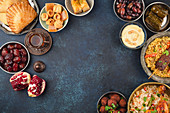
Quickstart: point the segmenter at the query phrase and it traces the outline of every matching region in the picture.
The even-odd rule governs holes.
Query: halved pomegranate
[[[30,74],[26,72],[19,72],[15,74],[10,78],[10,82],[14,90],[17,91],[24,89],[28,86],[31,80]]]
[[[36,75],[35,74],[32,78],[30,83],[28,87],[28,95],[31,97],[36,97],[40,95],[44,92],[46,84],[45,80],[43,79],[42,79]]]

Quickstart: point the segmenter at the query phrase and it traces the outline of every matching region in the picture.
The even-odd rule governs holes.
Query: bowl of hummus
[[[122,28],[120,32],[120,39],[123,45],[128,48],[133,49],[138,49],[142,47],[146,41],[147,37],[147,34],[143,26],[140,24],[136,22],[132,22],[130,23],[126,23]]]

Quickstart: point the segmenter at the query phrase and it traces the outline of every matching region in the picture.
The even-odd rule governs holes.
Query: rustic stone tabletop
[[[121,28],[125,23],[117,18],[113,11],[112,5],[114,0],[95,0],[95,4],[93,10],[87,15],[83,17],[76,17],[69,14],[69,22],[63,30],[57,33],[50,33],[53,39],[53,45],[49,52],[41,56],[37,56],[31,55],[31,62],[25,71],[30,73],[32,75],[36,74],[47,81],[47,86],[44,93],[40,96],[36,98],[27,97],[27,90],[19,91],[14,91],[9,81],[10,75],[0,70],[0,113],[73,113],[96,113],[96,105],[100,96],[104,93],[111,90],[123,93],[126,97],[128,99],[133,90],[142,83],[153,81],[152,79],[148,80],[148,76],[144,72],[140,63],[140,55],[141,49],[137,50],[126,49],[121,43],[119,39],[119,32]],[[1,31],[0,32],[0,46],[6,42],[11,41],[17,41],[24,43],[25,35],[17,36],[8,35]],[[34,62],[39,60],[43,61],[46,65],[46,70],[42,73],[36,73],[33,69]],[[37,0],[40,9],[48,2],[56,2],[65,5],[63,0]],[[145,0],[145,6],[157,0]],[[169,0],[159,0],[169,5],[170,5]],[[148,38],[154,34],[147,30]],[[38,20],[36,28],[42,28]],[[144,27],[141,17],[137,22],[141,23]]]

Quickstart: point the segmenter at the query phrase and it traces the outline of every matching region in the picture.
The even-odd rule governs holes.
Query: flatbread
[[[19,2],[28,2],[28,0],[0,0],[0,13],[6,13],[6,10],[13,4]]]
[[[12,5],[12,6],[8,8],[7,13],[7,18],[8,26],[11,28],[12,32],[16,33],[17,34],[19,33],[29,24],[37,17],[37,14],[33,7],[30,6],[29,3],[25,2],[19,2]]]

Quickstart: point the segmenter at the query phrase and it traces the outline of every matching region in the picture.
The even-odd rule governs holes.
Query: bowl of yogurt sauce
[[[146,41],[147,37],[147,35],[146,31],[142,25],[136,22],[129,22],[131,23],[126,23],[122,28],[120,32],[120,40],[122,44],[126,47],[130,49],[138,49],[142,47]]]

